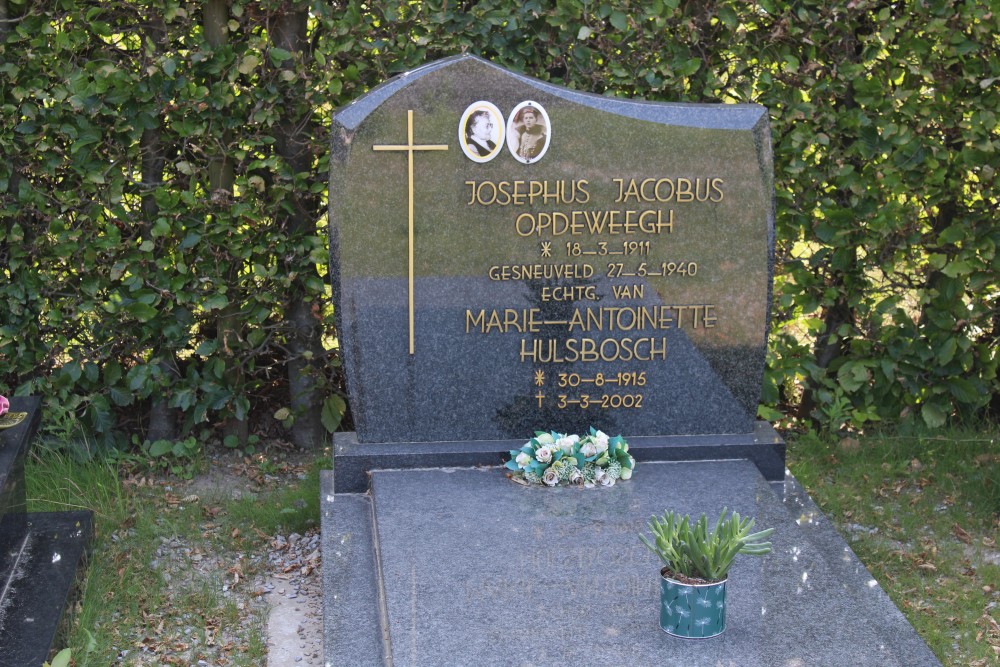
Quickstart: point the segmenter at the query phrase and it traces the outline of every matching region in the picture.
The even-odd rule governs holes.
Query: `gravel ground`
[[[320,537],[318,529],[303,535],[276,536],[272,541],[262,588],[266,593],[270,607],[267,623],[268,667],[284,667],[290,665],[300,665],[304,667],[323,667],[322,638],[322,611],[320,553]]]
[[[254,552],[238,552],[218,546],[217,532],[224,529],[211,517],[220,499],[252,496],[296,479],[302,479],[312,455],[301,455],[301,461],[291,461],[281,473],[248,480],[246,467],[235,457],[220,456],[212,459],[207,472],[188,482],[172,482],[163,487],[168,510],[198,504],[207,519],[199,524],[200,537],[189,539],[163,535],[148,566],[159,573],[166,584],[165,598],[156,608],[143,613],[144,636],[123,637],[115,665],[218,667],[247,664],[248,647],[264,636],[267,648],[267,667],[319,667],[323,666],[320,532],[317,527],[303,533],[270,535],[267,549]],[[206,601],[204,614],[193,612],[191,604],[170,604],[175,600],[189,600],[194,596],[203,596]]]

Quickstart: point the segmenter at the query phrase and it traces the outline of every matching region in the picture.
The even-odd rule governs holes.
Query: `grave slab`
[[[371,498],[362,494],[334,494],[332,474],[325,470],[321,480],[324,622],[324,645],[329,650],[336,644],[334,665],[378,665],[385,664],[387,634],[383,631],[382,612],[384,605],[380,598],[373,538]]]
[[[93,528],[93,517],[90,511],[27,513],[24,468],[25,459],[41,419],[41,400],[37,397],[16,397],[10,400],[12,412],[27,412],[27,418],[18,425],[0,431],[0,571],[0,666],[41,667],[54,644],[64,643],[58,636],[66,627],[64,622],[71,597],[81,579],[78,575],[85,565]]]
[[[49,656],[49,652],[65,629],[64,618],[75,582],[82,580],[77,574],[85,568],[93,527],[93,514],[88,511],[27,514],[27,532],[13,555],[11,571],[5,572],[0,602],[0,665],[40,667]]]
[[[769,484],[748,461],[641,464],[634,477],[613,487],[592,489],[524,487],[512,483],[496,468],[373,472],[372,495],[324,495],[324,538],[332,516],[339,516],[337,534],[361,537],[372,530],[372,546],[353,546],[351,580],[378,582],[375,597],[327,600],[326,656],[330,664],[455,665],[472,655],[480,665],[714,665],[753,666],[792,665],[911,666],[940,664],[793,478]],[[728,628],[722,636],[700,642],[668,636],[658,628],[658,560],[636,538],[650,516],[668,510],[716,516],[723,506],[757,517],[759,527],[774,527],[774,552],[763,558],[739,557],[730,574]],[[371,503],[372,512],[334,512],[358,504]],[[371,627],[373,609],[380,610],[380,625]],[[358,653],[359,642],[367,644],[369,653]]]

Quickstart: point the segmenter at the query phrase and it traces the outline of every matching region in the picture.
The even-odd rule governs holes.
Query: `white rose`
[[[542,477],[542,482],[549,487],[558,485],[559,481],[559,477],[558,473],[555,469],[550,467],[551,468],[546,469]]]
[[[523,469],[527,467],[531,462],[532,458],[528,453],[521,452],[515,457],[515,461],[518,466]]]
[[[607,451],[609,443],[609,437],[605,433],[601,431],[597,431],[596,435],[594,436],[594,440],[596,444],[598,452],[603,452]]]
[[[599,482],[604,483],[603,481],[606,476],[606,471],[600,467],[596,467],[594,471],[594,478],[595,482]]]
[[[552,451],[548,446],[543,446],[536,450],[535,454],[535,458],[541,463],[549,463],[552,459]]]
[[[578,468],[574,468],[570,473],[569,478],[569,483],[574,485],[578,485],[583,483],[584,479],[582,472]]]
[[[584,456],[588,458],[594,456],[598,453],[596,446],[593,442],[589,440],[580,446],[580,451]]]
[[[555,441],[556,446],[562,450],[566,454],[572,453],[573,447],[579,440],[579,435],[564,435],[564,436]]]
[[[547,433],[543,433],[543,434],[536,436],[535,440],[542,445],[549,445],[554,444],[555,440],[551,434]]]
[[[600,479],[600,483],[604,486],[608,486],[609,487],[615,485],[615,479],[609,475],[605,475]]]

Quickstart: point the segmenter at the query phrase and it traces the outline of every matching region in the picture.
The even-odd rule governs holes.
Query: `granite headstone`
[[[590,425],[631,436],[753,433],[765,356],[774,240],[772,165],[767,112],[761,106],[656,104],[584,94],[515,74],[476,57],[464,56],[433,63],[388,82],[335,115],[332,135],[330,217],[334,299],[350,404],[358,443],[507,440],[528,437],[537,427],[577,433]]]

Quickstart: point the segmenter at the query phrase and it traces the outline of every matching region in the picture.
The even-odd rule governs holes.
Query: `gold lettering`
[[[470,333],[470,324],[473,329],[477,326],[483,331],[485,318],[483,309],[479,311],[478,316],[474,316],[471,311],[467,309],[466,312],[466,334]]]
[[[600,340],[585,337],[563,341],[556,339],[525,339],[520,342],[520,362],[525,363],[544,364],[549,363],[655,361],[667,359],[667,339],[663,337],[621,338],[623,339],[608,338]]]
[[[515,222],[515,229],[517,234],[522,237],[529,237],[533,235],[536,229],[535,218],[531,213],[522,213],[517,218]],[[530,226],[525,230],[522,226],[522,221],[526,221]]]
[[[702,319],[705,328],[713,328],[716,326],[717,318],[714,313],[715,307],[714,305],[705,305],[704,307]]]
[[[636,202],[641,201],[639,190],[637,185],[635,179],[630,179],[628,187],[623,197],[623,201],[627,202],[630,198],[634,198]]]
[[[714,195],[710,197],[710,201],[715,202],[721,202],[724,196],[722,190],[722,186],[724,182],[722,178],[713,178],[712,181],[712,189],[719,195],[716,199]]]
[[[659,218],[657,222],[658,230],[665,227],[669,233],[673,233],[674,215],[674,210],[670,208],[667,223],[663,223]]]
[[[638,284],[634,284],[630,285],[612,285],[612,293],[616,299],[640,299],[644,298],[644,285]]]
[[[711,186],[711,181],[707,179],[696,179],[695,184],[695,197],[698,202],[704,202],[708,200]],[[704,193],[702,193],[702,185],[704,185]]]
[[[656,179],[651,178],[647,178],[642,181],[640,185],[640,193],[643,201],[650,202],[656,200],[655,187]],[[654,184],[654,193],[651,197],[646,190],[648,184]]]
[[[693,201],[694,197],[691,180],[687,178],[678,178],[676,184],[676,199],[678,203],[685,203]]]
[[[618,178],[611,179],[616,186],[617,184],[618,192],[614,201],[616,203],[620,203],[623,201],[624,191],[624,179]]]
[[[498,192],[502,197],[498,196],[497,203],[501,206],[506,206],[511,203],[510,182],[508,181],[501,181],[497,187]]]
[[[638,203],[667,203],[672,202],[687,203],[695,201],[702,202],[710,201],[716,203],[722,201],[724,195],[722,189],[724,182],[722,178],[690,178],[686,177],[672,178],[661,178],[627,179],[615,178],[611,179],[617,190],[615,203],[634,201]]]
[[[513,182],[513,198],[512,200],[515,205],[523,205],[525,198],[524,187],[526,182],[522,180],[517,180]]]
[[[522,237],[541,236],[548,234],[554,237],[562,236],[597,235],[605,234],[616,235],[629,235],[639,233],[651,234],[672,233],[674,220],[673,209],[669,210],[665,221],[662,209],[641,210],[612,210],[573,211],[568,214],[559,211],[532,213],[528,212],[522,213],[515,219],[515,232]]]
[[[592,285],[588,285],[584,286],[578,285],[576,286],[564,286],[542,287],[540,291],[540,297],[542,302],[555,301],[568,301],[587,300],[596,301],[597,297],[596,288]]]
[[[523,280],[585,279],[592,278],[594,270],[591,264],[566,264],[539,264],[517,265],[492,265],[487,272],[490,279],[496,281]]]
[[[626,306],[609,306],[594,308],[587,307],[575,309],[566,322],[568,332],[615,331],[624,331],[667,330],[675,328],[714,328],[717,324],[716,306],[712,304],[696,305]],[[633,294],[632,298],[641,298],[644,293],[644,285],[611,286],[615,298],[627,298],[625,294]],[[545,292],[546,296],[553,296],[555,288],[544,288],[551,291]]]
[[[665,203],[671,201],[674,195],[674,185],[672,180],[664,178],[657,181],[655,189],[655,198],[657,202]],[[661,194],[660,188],[664,185],[670,186],[667,194]]]
[[[485,181],[478,186],[477,193],[477,199],[481,205],[487,206],[495,202],[497,195],[497,186],[491,181]],[[483,191],[485,186],[489,186],[490,189],[489,198],[487,199],[483,197]]]
[[[492,205],[505,206],[512,204],[534,206],[539,198],[543,204],[587,204],[590,200],[590,194],[587,188],[589,182],[585,179],[548,181],[550,180],[480,181],[470,180],[463,183],[470,188],[470,198],[467,205],[475,205],[488,206]]]
[[[547,180],[543,185],[543,182],[533,180],[529,182],[529,191],[528,196],[530,205],[533,205],[535,197],[541,197],[547,186]]]
[[[603,308],[597,308],[595,314],[594,309],[587,308],[587,326],[586,331],[590,331],[594,329],[601,331],[603,330],[603,321],[602,314]]]
[[[540,310],[533,308],[528,309],[495,309],[488,312],[483,308],[475,313],[470,310],[466,309],[466,333],[471,333],[474,329],[483,334],[495,333],[538,333],[542,322],[537,318]]]

